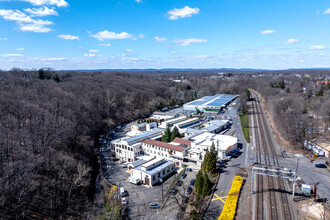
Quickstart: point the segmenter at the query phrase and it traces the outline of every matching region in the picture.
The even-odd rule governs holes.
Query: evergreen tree
[[[203,182],[202,195],[205,196],[210,195],[211,191],[212,184],[211,183],[209,179],[207,174],[205,172],[203,178]]]
[[[316,96],[323,96],[324,94],[323,86],[322,86],[319,91],[316,92]]]
[[[44,69],[39,69],[38,74],[38,78],[42,80],[46,79],[45,78],[45,73]]]
[[[199,109],[196,107],[195,106],[196,111],[196,115],[199,115],[201,113]]]
[[[162,137],[161,138],[162,141],[165,142],[170,142],[171,140],[170,141],[171,137],[171,132],[169,127],[168,125]]]
[[[174,99],[169,99],[168,102],[168,106],[174,106],[175,104],[175,103]]]
[[[171,134],[171,140],[169,141],[173,141],[176,137],[180,137],[180,134],[178,128],[175,126],[172,131]]]
[[[202,170],[199,170],[199,171],[196,176],[195,186],[195,190],[197,195],[201,195],[202,194],[204,181]]]
[[[206,151],[202,165],[202,169],[204,173],[207,173],[208,171],[208,165],[210,158],[210,151],[209,153],[208,148]]]
[[[57,73],[53,73],[51,77],[51,79],[59,83],[61,81]]]

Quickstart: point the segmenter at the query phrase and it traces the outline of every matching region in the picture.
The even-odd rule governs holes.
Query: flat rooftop
[[[140,166],[136,168],[135,169],[135,170],[139,170],[152,176],[153,175],[154,175],[161,171],[167,167],[174,164],[173,162],[165,160],[166,161],[164,161],[157,165],[147,170],[146,171],[142,170],[142,166]],[[152,162],[151,160],[150,162]]]
[[[158,128],[157,128],[153,130],[136,136],[124,139],[126,141],[129,143],[140,140],[141,139],[146,139],[150,137],[150,136],[154,136],[159,135],[157,134],[161,132],[165,130],[164,129]]]
[[[231,101],[237,97],[237,95],[223,94],[216,94],[218,95],[210,96],[206,96],[194,101],[188,103],[183,106],[195,106],[212,107],[216,107],[220,108],[222,105],[226,105],[227,103]]]

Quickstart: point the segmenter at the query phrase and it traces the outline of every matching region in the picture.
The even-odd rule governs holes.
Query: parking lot
[[[175,185],[175,191],[171,194],[168,195],[172,183],[182,168],[170,177],[162,184],[157,185],[152,188],[142,185],[135,185],[127,181],[130,175],[127,168],[123,168],[119,161],[114,161],[108,148],[102,151],[102,172],[104,177],[109,185],[116,184],[119,188],[123,187],[127,193],[126,199],[128,203],[126,205],[129,210],[129,215],[130,219],[180,219],[181,214],[183,214],[186,203],[188,202],[186,196],[188,187],[191,187],[190,184],[191,179],[195,179],[198,170],[192,165],[193,170],[190,172],[184,172],[188,175],[183,179],[179,178],[182,184]],[[221,114],[211,113],[206,113],[204,120],[221,119],[226,115],[235,118],[233,122],[233,126],[226,131],[221,132],[223,133],[230,134],[234,131],[239,128],[240,124],[236,122],[236,109],[234,106],[230,106],[225,113]],[[122,126],[113,133],[112,138],[119,138],[125,136],[125,133],[130,130],[130,126],[136,122],[132,122]],[[150,203],[155,203],[160,206],[164,203],[161,201],[165,201],[164,206],[157,209],[151,209],[149,206]],[[182,111],[182,107],[174,110],[177,111]],[[241,139],[241,135],[235,134],[239,139]]]
[[[180,206],[182,203],[182,198],[185,194],[190,182],[193,177],[194,179],[196,175],[196,171],[186,172],[187,176],[183,179],[179,178],[181,179],[183,185],[174,187],[179,191],[174,195],[170,195],[163,208],[159,209],[153,209],[149,208],[149,203],[155,203],[161,206],[162,204],[162,193],[165,197],[166,192],[170,189],[170,185],[177,176],[180,171],[180,169],[170,177],[162,184],[157,185],[152,188],[142,185],[135,185],[127,181],[130,175],[126,168],[123,168],[119,161],[114,162],[110,159],[106,159],[104,163],[104,167],[103,172],[105,178],[109,184],[115,184],[119,187],[123,187],[127,193],[126,200],[128,201],[129,215],[131,219],[155,219],[157,216],[157,219],[175,219],[180,210]],[[164,218],[160,218],[159,216],[164,216]],[[166,199],[164,196],[164,201]]]

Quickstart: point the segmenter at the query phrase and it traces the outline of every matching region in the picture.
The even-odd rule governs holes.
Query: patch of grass
[[[241,115],[240,118],[242,129],[244,136],[247,142],[250,142],[249,127],[249,119],[248,115]]]

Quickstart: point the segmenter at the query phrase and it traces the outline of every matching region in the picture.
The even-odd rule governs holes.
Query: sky
[[[25,69],[50,67],[57,70],[94,69],[203,68],[246,68],[269,69],[308,68],[330,68],[330,0],[324,0],[0,0],[0,69],[7,70],[15,67]]]

